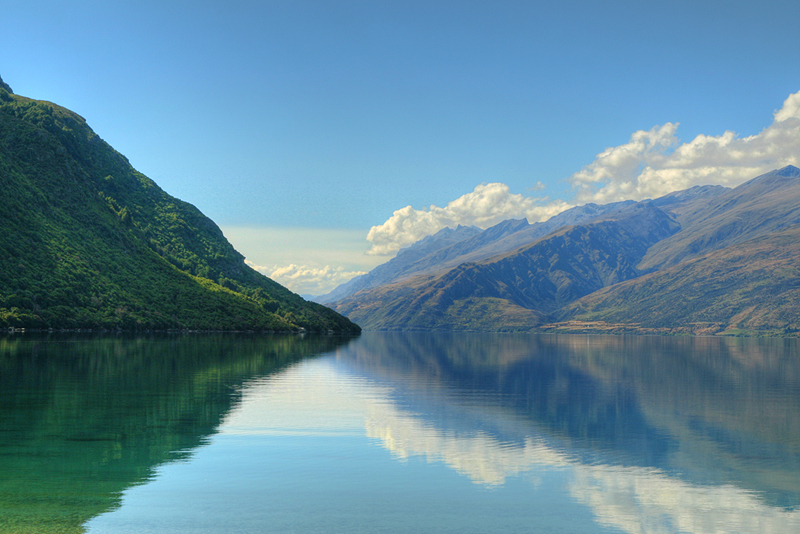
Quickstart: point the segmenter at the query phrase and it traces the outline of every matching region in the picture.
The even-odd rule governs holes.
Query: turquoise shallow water
[[[352,533],[447,532],[800,532],[800,345],[794,340],[574,336],[367,333],[356,339],[285,336],[41,337],[0,338],[0,474],[0,532],[183,533],[244,532]]]

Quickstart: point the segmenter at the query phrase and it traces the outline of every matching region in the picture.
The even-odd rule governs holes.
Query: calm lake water
[[[366,333],[359,338],[279,336],[44,337],[14,336],[0,338],[0,530],[4,533],[474,533],[777,533],[800,532],[800,345],[799,340],[396,333]]]

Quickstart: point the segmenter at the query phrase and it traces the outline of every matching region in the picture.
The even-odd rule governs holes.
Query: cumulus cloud
[[[569,181],[577,190],[576,198],[579,204],[587,202],[607,203],[619,200],[653,198],[697,185],[715,184],[734,186],[763,173],[791,164],[800,166],[800,92],[788,96],[780,110],[775,111],[773,123],[758,134],[743,138],[729,130],[718,136],[700,135],[688,143],[681,143],[676,134],[678,123],[670,123],[654,127],[648,131],[637,131],[631,137],[628,143],[607,149],[597,155],[595,161],[570,177]]]
[[[328,265],[321,268],[292,264],[285,266],[275,266],[271,268],[257,265],[245,259],[247,264],[294,292],[299,294],[314,295],[324,294],[340,284],[345,282],[356,276],[366,274],[366,271],[348,271],[341,267],[332,267]]]
[[[507,185],[502,183],[485,183],[479,185],[472,191],[450,202],[444,208],[433,205],[426,209],[417,209],[407,206],[394,212],[388,220],[379,226],[372,226],[366,239],[372,244],[367,254],[378,255],[390,255],[411,244],[446,227],[455,227],[460,224],[477,226],[484,229],[508,219],[526,217],[531,223],[547,219],[572,206],[563,201],[557,201],[545,203],[546,199],[529,197],[519,194],[511,194]]]
[[[508,186],[502,183],[484,183],[443,207],[433,205],[428,208],[418,209],[408,206],[398,210],[385,222],[370,229],[367,238],[371,245],[367,255],[392,255],[400,249],[442,229],[459,225],[473,225],[485,229],[506,219],[527,217],[530,223],[545,220],[574,205],[654,198],[697,185],[718,184],[732,187],[761,174],[791,164],[800,167],[800,92],[788,96],[780,109],[775,111],[773,123],[756,135],[741,137],[733,131],[726,131],[720,135],[699,135],[686,144],[677,137],[678,124],[670,122],[633,133],[627,143],[608,148],[596,156],[596,160],[568,178],[576,192],[573,202],[511,194]],[[539,182],[529,189],[535,191],[542,189],[543,185]]]
[[[531,191],[540,191],[546,189],[546,185],[540,181],[536,181],[538,182],[533,186],[529,188],[527,188]]]

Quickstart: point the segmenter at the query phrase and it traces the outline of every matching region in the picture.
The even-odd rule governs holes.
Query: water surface
[[[271,336],[74,337],[0,338],[0,532],[160,533],[165,532],[366,532],[800,532],[800,344],[795,340],[587,336],[367,333],[358,338]]]

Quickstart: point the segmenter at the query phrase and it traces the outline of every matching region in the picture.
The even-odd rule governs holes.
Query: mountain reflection
[[[369,333],[336,356],[355,373],[385,387],[390,400],[373,403],[366,416],[366,431],[399,458],[418,454],[445,463],[479,483],[494,486],[537,465],[570,468],[574,474],[572,497],[592,508],[599,522],[629,532],[727,532],[788,532],[800,527],[800,356],[797,340],[576,336],[524,336]]]
[[[198,531],[288,531],[302,524],[329,532],[332,509],[343,533],[363,524],[378,525],[387,516],[410,518],[414,494],[429,490],[433,499],[450,488],[479,508],[496,496],[517,498],[515,525],[528,525],[527,493],[513,493],[529,481],[559,495],[554,515],[591,510],[598,531],[649,532],[800,532],[800,348],[794,340],[380,333],[365,333],[359,339],[226,336],[0,338],[0,532],[118,532],[121,524],[140,532],[141,522],[169,520],[172,527],[194,520]],[[441,471],[413,461],[406,477],[381,446],[396,459],[419,457],[448,466],[483,488],[451,476],[455,486],[436,478]],[[164,503],[160,515],[148,516],[148,504]],[[196,483],[212,475],[217,481],[194,492]],[[250,530],[235,522],[249,517]],[[153,532],[172,531],[159,523]],[[387,497],[371,502],[372,493]]]
[[[118,505],[123,490],[148,481],[159,464],[186,459],[215,432],[222,419],[240,400],[239,386],[248,380],[275,372],[304,357],[328,352],[348,341],[340,338],[326,337],[209,335],[205,336],[97,337],[60,337],[0,337],[0,524],[0,532],[82,532],[85,521]]]

